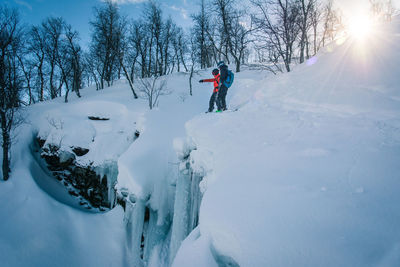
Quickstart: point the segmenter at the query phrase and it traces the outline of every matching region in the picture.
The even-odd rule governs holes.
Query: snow
[[[210,248],[209,250],[210,243],[209,239],[204,238],[200,238],[200,233],[199,228],[195,228],[190,234],[182,243],[181,249],[179,250],[175,260],[172,266],[192,266],[196,267],[201,266],[217,267],[218,266],[215,261],[212,254]]]
[[[27,122],[19,130],[18,142],[13,145],[12,163],[13,171],[9,181],[0,184],[0,212],[2,219],[0,226],[0,257],[4,266],[137,266],[141,260],[138,254],[140,247],[142,231],[145,226],[149,229],[144,261],[149,264],[162,262],[159,255],[165,255],[169,245],[170,218],[173,212],[176,174],[179,166],[179,160],[174,152],[173,143],[174,138],[185,135],[184,122],[207,108],[206,104],[212,88],[196,88],[195,97],[183,100],[182,96],[188,92],[188,75],[180,73],[169,76],[171,87],[175,89],[173,94],[160,98],[160,107],[150,111],[145,100],[135,100],[127,84],[123,80],[118,82],[112,87],[97,92],[93,87],[81,90],[82,99],[70,94],[69,103],[63,103],[63,98],[36,104],[26,110]],[[108,173],[110,185],[118,175],[118,189],[129,192],[133,207],[128,206],[126,213],[119,205],[110,212],[98,214],[85,212],[79,209],[78,200],[70,196],[64,186],[49,175],[32,142],[37,135],[46,141],[45,146],[53,145],[59,147],[62,152],[60,156],[66,160],[71,155],[73,147],[88,148],[89,152],[85,155],[76,158],[77,164],[94,166],[97,173],[102,176]],[[145,205],[151,206],[149,226],[144,221]],[[108,120],[89,120],[89,116],[110,119]],[[135,135],[137,130],[140,134],[139,139]],[[160,239],[165,239],[164,245],[160,243]],[[124,157],[125,161],[134,160],[124,165]]]
[[[39,189],[32,176],[40,174],[32,172],[29,166],[37,164],[26,150],[26,153],[18,155],[15,164],[20,168],[15,168],[10,181],[1,184],[1,202],[0,209],[1,215],[0,256],[2,266],[80,266],[123,265],[124,254],[121,245],[124,239],[124,231],[122,223],[123,210],[119,207],[103,215],[82,212],[59,202],[55,200]],[[28,147],[27,143],[23,144]]]
[[[103,101],[95,100],[93,101],[80,101],[78,102],[56,107],[45,112],[41,117],[39,122],[35,123],[39,128],[39,136],[46,141],[45,145],[52,144],[58,146],[64,151],[72,151],[72,147],[80,147],[89,149],[89,153],[77,159],[79,164],[86,165],[93,163],[95,167],[100,165],[107,161],[112,161],[119,157],[135,139],[134,132],[139,129],[136,121],[141,121],[141,114],[129,111],[125,105],[108,101]],[[106,121],[88,120],[89,116],[110,119]],[[114,140],[113,146],[108,145],[110,140]]]
[[[168,89],[173,93],[160,98],[159,106],[150,111],[144,99],[135,100],[126,82],[122,79],[112,87],[99,91],[89,87],[81,91],[82,99],[72,95],[66,105],[61,98],[34,105],[26,110],[28,123],[19,128],[18,142],[13,146],[12,175],[9,181],[0,183],[0,256],[3,266],[299,266],[400,266],[400,212],[398,205],[400,198],[400,95],[397,65],[400,60],[400,23],[396,21],[375,35],[366,45],[352,39],[330,45],[306,64],[298,66],[290,73],[273,76],[266,72],[244,68],[242,72],[235,74],[235,82],[229,90],[227,102],[230,108],[239,111],[205,114],[213,87],[194,82],[194,96],[188,96],[188,74],[179,73],[168,76]],[[61,148],[67,161],[74,146],[90,149],[86,155],[75,157],[81,165],[93,164],[99,174],[110,174],[109,184],[117,183],[117,190],[128,199],[125,212],[119,205],[107,213],[89,213],[76,208],[74,200],[60,183],[53,179],[41,165],[32,143],[37,134],[46,141],[45,146],[55,145]],[[194,76],[194,81],[211,76],[209,69]],[[110,119],[106,120],[89,120],[89,116]]]
[[[291,74],[282,74],[273,79],[267,78],[247,89],[247,94],[235,95],[237,103],[248,103],[237,112],[196,117],[186,124],[187,134],[196,146],[196,154],[193,158],[193,169],[211,169],[214,182],[206,188],[200,211],[199,237],[196,242],[185,242],[178,253],[174,266],[184,266],[196,248],[197,258],[208,258],[210,248],[218,256],[226,257],[230,264],[244,266],[399,266],[400,222],[399,198],[400,182],[400,127],[399,78],[395,71],[400,58],[398,23],[391,29],[383,31],[366,45],[349,40],[319,54],[315,63],[297,67]],[[198,155],[203,153],[212,156],[211,165]],[[197,247],[196,243],[209,241],[209,246]]]

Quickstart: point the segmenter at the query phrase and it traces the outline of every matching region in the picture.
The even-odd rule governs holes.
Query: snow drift
[[[201,206],[199,229],[186,239],[176,257],[174,266],[188,266],[195,261],[200,266],[235,266],[400,266],[400,210],[398,206],[400,199],[400,102],[399,77],[396,70],[400,61],[400,23],[394,22],[389,26],[385,26],[364,42],[350,39],[340,45],[333,44],[307,63],[297,67],[292,73],[279,75],[273,79],[263,79],[249,87],[241,85],[230,104],[249,102],[237,112],[198,116],[186,124],[188,138],[198,148],[192,154],[194,167],[209,170],[203,179],[206,189]]]

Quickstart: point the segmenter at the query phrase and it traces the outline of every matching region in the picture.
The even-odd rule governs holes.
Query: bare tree
[[[175,33],[174,28],[176,27],[173,22],[171,18],[170,18],[164,23],[163,27],[160,45],[160,55],[161,61],[159,65],[160,72],[159,70],[160,75],[164,75],[167,74],[168,66],[171,60],[170,53],[170,46],[171,42],[174,37]]]
[[[160,79],[160,77],[158,76],[154,76],[152,77],[144,78],[140,78],[136,79],[137,87],[139,88],[139,92],[141,92],[141,97],[147,100],[148,102],[149,108],[152,109],[156,106],[158,105],[159,97],[163,95],[167,95],[171,93],[170,92],[167,88],[167,84],[165,79]]]
[[[134,76],[135,66],[137,61],[138,55],[138,51],[135,46],[135,43],[133,43],[133,46],[128,45],[130,44],[128,37],[125,33],[126,26],[125,28],[124,26],[120,28],[123,32],[121,32],[122,36],[121,37],[121,47],[119,55],[119,62],[123,70],[124,75],[126,78],[128,82],[135,99],[139,98],[138,97],[134,89]]]
[[[299,0],[299,4],[300,14],[298,22],[299,23],[300,35],[300,39],[299,43],[300,49],[300,64],[304,62],[305,58],[305,53],[307,58],[309,58],[309,38],[308,34],[312,25],[312,16],[314,11],[316,7],[316,0]]]
[[[128,82],[135,99],[139,98],[138,97],[134,88],[135,68],[139,54],[136,44],[133,40],[134,40],[134,36],[135,32],[134,27],[134,23],[129,27],[126,17],[121,17],[119,22],[119,26],[117,26],[115,30],[116,39],[118,39],[119,45],[116,50],[118,54],[118,62],[122,70],[124,75]],[[128,31],[131,33],[128,36]]]
[[[65,27],[65,48],[67,52],[70,56],[69,59],[71,67],[72,75],[71,80],[72,80],[71,84],[72,88],[70,89],[76,93],[78,97],[81,97],[80,92],[81,87],[82,89],[82,77],[83,73],[82,52],[81,48],[79,44],[79,35],[77,31],[72,30],[71,25],[67,24]]]
[[[206,9],[204,0],[201,0],[200,5],[200,11],[198,14],[192,15],[194,25],[192,29],[192,34],[195,38],[195,42],[197,43],[196,48],[196,55],[199,59],[200,66],[202,70],[207,67],[211,67],[212,63],[212,59],[213,55],[212,56],[213,49],[209,39],[208,38],[207,33],[210,32],[210,22],[209,17],[206,12]]]
[[[344,25],[343,27],[342,17],[339,11],[335,10],[333,7],[333,0],[329,0],[327,4],[325,6],[324,5],[322,18],[323,22],[323,30],[321,38],[319,47],[324,47],[327,43],[332,41],[335,40],[335,39],[339,32],[343,31]]]
[[[214,64],[221,60],[226,60],[228,64],[230,63],[229,52],[227,42],[227,35],[223,25],[220,22],[221,18],[219,18],[218,13],[218,9],[214,9],[214,12],[218,14],[214,16],[210,19],[210,26],[206,28],[207,39],[208,39],[212,47],[213,58]],[[227,21],[228,19],[222,19]]]
[[[52,99],[58,96],[61,96],[61,89],[65,80],[60,77],[57,77],[57,75],[61,75],[57,72],[58,63],[60,54],[60,49],[61,35],[62,35],[65,23],[61,17],[56,18],[50,17],[43,21],[42,26],[44,32],[45,50],[45,60],[47,61],[49,68],[49,84],[50,96]],[[59,80],[58,84],[55,83]]]
[[[159,73],[160,57],[160,53],[162,53],[162,46],[161,42],[162,38],[161,36],[163,28],[162,13],[161,9],[155,1],[149,1],[144,12],[144,21],[147,21],[146,26],[149,37],[148,49],[148,63],[147,76],[149,77],[152,75],[158,75],[156,74],[162,75],[162,73]]]
[[[393,5],[392,0],[369,0],[372,14],[374,17],[384,21],[391,21],[392,18],[395,13],[395,9]]]
[[[135,21],[131,24],[127,41],[125,55],[132,59],[133,65],[127,68],[129,73],[134,74],[135,66],[138,65],[137,71],[142,78],[146,77],[159,76],[165,75],[174,71],[176,66],[179,72],[182,65],[187,71],[187,67],[185,62],[187,50],[186,43],[183,36],[183,30],[174,23],[171,18],[164,20],[162,15],[162,11],[159,5],[154,1],[149,1],[145,7],[141,18]]]
[[[245,12],[242,10],[238,10],[235,5],[235,0],[214,0],[213,4],[216,15],[217,21],[216,19],[217,25],[220,25],[219,30],[221,33],[221,42],[223,49],[220,50],[225,56],[229,62],[229,56],[233,57],[236,67],[236,72],[240,72],[240,66],[243,59],[245,49],[247,48],[247,45],[250,41],[248,37],[252,30],[250,26],[248,29],[245,28],[243,19],[245,16]]]
[[[180,72],[180,68],[182,64],[186,72],[187,71],[188,71],[185,58],[188,51],[187,43],[182,28],[178,27],[174,25],[171,38],[171,43],[174,53],[170,60],[172,63],[172,67],[170,71],[171,72],[173,72],[175,67],[175,63],[177,66],[177,71]]]
[[[100,88],[104,89],[104,82],[106,82],[107,86],[111,86],[116,74],[119,69],[119,57],[121,45],[122,31],[120,28],[123,24],[123,19],[119,12],[117,4],[109,0],[107,0],[103,5],[94,9],[95,16],[95,20],[90,22],[92,29],[92,40],[90,48],[91,57],[98,58],[95,60],[101,64],[101,68],[98,73],[100,82]]]
[[[57,58],[57,65],[58,65],[60,69],[61,75],[60,79],[61,79],[65,87],[65,93],[64,100],[66,104],[68,101],[68,97],[71,86],[70,83],[70,79],[72,71],[72,65],[73,59],[71,58],[71,54],[69,53],[67,43],[62,43],[64,44],[60,44],[60,48],[59,55]]]
[[[96,90],[100,90],[101,88],[100,76],[101,72],[101,62],[98,62],[99,58],[97,57],[92,53],[85,53],[84,58],[85,70],[87,74],[88,79],[90,80],[90,77],[93,82],[94,82],[96,86]]]
[[[188,70],[185,59],[187,54],[189,53],[188,44],[186,40],[186,37],[182,29],[183,28],[178,28],[177,31],[176,36],[178,47],[179,52],[178,53],[178,58],[180,58],[180,62],[178,61],[179,67],[180,65],[179,63],[182,63],[186,72],[188,71]],[[178,67],[178,72],[180,71]]]
[[[131,24],[129,43],[131,43],[131,55],[133,55],[134,62],[131,63],[140,65],[140,74],[142,78],[147,76],[147,68],[148,52],[150,40],[149,36],[146,33],[146,24],[140,21],[136,21]],[[132,71],[134,71],[134,66],[133,64]]]
[[[313,56],[314,55],[315,55],[319,49],[318,42],[319,34],[318,30],[320,26],[321,22],[322,12],[320,4],[318,1],[315,1],[315,3],[314,7],[311,11],[310,16],[312,32]]]
[[[236,72],[240,72],[240,67],[244,60],[245,53],[249,43],[252,41],[249,36],[253,30],[252,25],[246,26],[241,20],[245,14],[242,12],[237,12],[231,21],[231,25],[229,34],[230,36],[228,44],[230,53],[234,59],[236,67]]]
[[[17,117],[17,110],[20,104],[19,94],[22,88],[22,82],[19,76],[19,67],[17,54],[19,53],[22,45],[22,36],[19,24],[19,16],[16,10],[12,10],[4,6],[0,6],[0,113],[2,140],[3,156],[2,168],[3,176],[3,180],[8,180],[11,171],[10,164],[11,142],[12,139],[11,134],[12,129],[18,124]]]
[[[24,88],[27,92],[29,100],[28,105],[34,104],[36,102],[33,93],[33,84],[32,84],[34,73],[33,74],[35,67],[34,61],[30,59],[30,57],[29,53],[27,49],[24,49],[22,53],[16,55],[18,59],[24,78]]]
[[[189,93],[191,97],[193,95],[192,84],[192,79],[195,72],[195,67],[197,60],[198,62],[197,53],[198,49],[196,49],[196,46],[201,46],[202,44],[198,42],[196,36],[192,35],[192,36],[190,39],[190,48],[191,54],[190,52],[191,65],[189,79]],[[201,66],[201,62],[200,60],[200,64]]]
[[[44,101],[45,79],[45,61],[44,63],[45,57],[45,37],[42,28],[37,26],[33,26],[29,33],[28,44],[28,49],[32,56],[32,59],[34,63],[36,71],[37,72],[35,76],[36,77],[35,86],[38,93],[38,97],[39,101]]]
[[[252,16],[252,21],[256,26],[257,32],[257,36],[261,41],[259,44],[259,49],[269,49],[269,55],[272,56],[271,61],[276,60],[276,56],[279,56],[279,58],[283,63],[287,72],[290,72],[294,50],[294,45],[298,37],[300,30],[298,26],[298,22],[300,11],[295,0],[252,0],[252,2],[259,12],[258,14]],[[277,67],[280,62],[274,62]]]

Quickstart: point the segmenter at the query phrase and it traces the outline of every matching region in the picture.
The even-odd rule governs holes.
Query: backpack
[[[230,88],[234,80],[234,73],[230,70],[228,70],[228,74],[226,80],[224,81],[224,85],[228,88]]]

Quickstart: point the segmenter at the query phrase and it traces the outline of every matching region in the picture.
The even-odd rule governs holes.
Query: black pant
[[[218,110],[226,110],[226,99],[225,99],[227,94],[228,88],[224,85],[222,85],[219,89],[217,103]]]
[[[216,101],[217,96],[217,92],[213,92],[213,93],[210,98],[209,105],[209,107],[208,111],[211,112],[214,110],[214,104]]]

